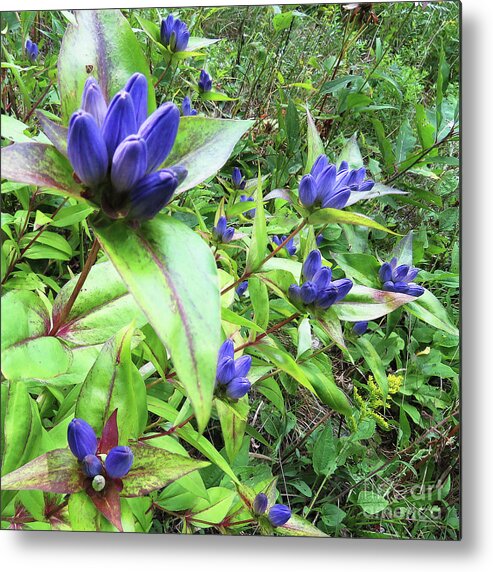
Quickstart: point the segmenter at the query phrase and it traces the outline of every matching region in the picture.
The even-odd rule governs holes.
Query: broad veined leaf
[[[220,297],[216,264],[210,250],[204,241],[184,224],[168,216],[161,215],[145,223],[137,231],[119,221],[95,229],[103,248],[140,306],[156,333],[171,353],[174,366],[192,404],[201,430],[205,428],[210,415],[215,379],[217,355],[220,344]]]
[[[379,290],[358,285],[354,285],[350,292],[343,300],[332,307],[341,320],[353,322],[374,320],[391,312],[404,304],[415,301],[417,299],[409,295]]]
[[[129,438],[138,438],[144,429],[147,421],[147,409],[145,384],[137,368],[133,363],[131,357],[131,339],[135,328],[131,325],[123,329],[105,343],[99,355],[84,381],[76,404],[75,415],[87,421],[94,429],[97,435],[101,435],[104,426],[115,409],[119,411],[119,444],[126,444]]]
[[[76,458],[69,449],[56,449],[36,458],[14,471],[2,477],[2,490],[39,490],[58,493],[76,493],[83,489],[85,477],[80,468]]]
[[[1,177],[16,182],[59,190],[63,194],[74,198],[79,201],[85,201],[81,195],[83,189],[73,178],[73,170],[67,158],[62,155],[56,148],[48,144],[34,143],[17,143],[1,149]]]
[[[68,26],[62,41],[58,63],[58,74],[63,116],[67,122],[70,115],[80,107],[83,88],[86,80],[91,74],[97,78],[102,90],[108,101],[123,87],[133,73],[139,72],[147,76],[151,87],[152,82],[147,61],[129,23],[119,10],[75,10],[74,15],[78,24]],[[148,91],[149,114],[155,107],[155,96],[152,87]]]
[[[152,491],[162,488],[172,482],[196,470],[209,466],[210,463],[193,459],[185,456],[169,452],[163,449],[139,443],[131,445],[134,456],[134,460],[131,469],[123,481],[124,485],[122,494],[129,497],[145,495]]]
[[[362,356],[373,374],[376,381],[382,393],[383,400],[386,400],[388,393],[388,378],[381,358],[375,348],[366,336],[364,337],[360,337],[356,340],[356,344],[359,348]]]
[[[430,291],[425,289],[424,295],[414,299],[411,303],[406,306],[406,310],[421,320],[439,329],[449,333],[455,336],[459,336],[459,330],[451,321],[446,310],[441,303]]]
[[[309,224],[334,224],[332,223],[344,224],[359,225],[387,232],[396,235],[396,233],[368,217],[362,214],[330,208],[324,208],[316,211],[309,216],[308,221]]]
[[[253,125],[253,121],[247,120],[236,120],[218,119],[196,116],[193,117],[181,117],[177,136],[171,152],[163,166],[183,165],[188,171],[187,177],[179,186],[176,192],[178,194],[196,186],[216,173],[228,160],[235,145],[246,131]]]
[[[68,129],[65,127],[49,119],[43,112],[38,110],[36,114],[39,120],[42,129],[45,134],[58,151],[67,157],[67,141]]]
[[[145,325],[147,320],[120,276],[110,262],[103,262],[92,267],[82,288],[64,324],[60,325],[56,336],[77,345],[90,345],[101,344],[117,333],[120,329],[135,320],[135,325],[139,328]],[[64,285],[54,301],[52,313],[55,322],[68,301],[78,280],[78,275]]]
[[[337,160],[338,165],[345,160],[348,164],[350,169],[360,169],[363,165],[363,158],[357,140],[357,132],[351,138],[347,140],[345,145],[342,150]]]
[[[342,253],[333,253],[333,257],[337,264],[344,272],[347,277],[353,279],[358,283],[370,287],[376,287],[380,286],[380,281],[378,277],[378,273],[380,268],[380,264],[374,256],[366,253],[356,253],[344,252]]]
[[[325,153],[324,146],[314,122],[314,121],[310,113],[307,108],[307,137],[308,149],[307,160],[305,168],[305,173],[309,173],[314,163],[318,156]]]
[[[246,426],[246,421],[242,419],[229,407],[225,403],[219,399],[215,399],[215,403],[217,412],[221,426],[222,433],[226,451],[229,460],[232,464],[242,445]],[[246,398],[247,402],[248,404],[248,398]]]
[[[223,487],[213,487],[209,489],[209,500],[198,499],[191,512],[190,519],[195,526],[202,528],[210,526],[206,522],[219,524],[226,517],[236,495],[236,491],[231,490]]]
[[[265,257],[268,242],[265,213],[262,196],[262,184],[259,173],[259,179],[256,192],[256,208],[251,240],[247,256],[246,267],[245,271],[251,273],[257,269]]]
[[[305,519],[297,515],[292,515],[288,522],[282,526],[275,528],[276,533],[283,536],[291,536],[314,537],[326,537],[328,536]]]
[[[350,206],[362,200],[381,197],[387,195],[407,195],[408,193],[404,191],[385,185],[381,183],[376,183],[371,190],[365,191],[352,191],[348,200],[346,207]]]

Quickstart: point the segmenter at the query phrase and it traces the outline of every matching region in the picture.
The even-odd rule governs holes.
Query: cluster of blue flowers
[[[294,244],[294,238],[291,238],[284,246],[285,249],[290,256],[292,256],[296,253],[297,249],[295,245]],[[285,241],[287,237],[286,235],[282,235],[280,238],[276,235],[275,234],[272,238],[271,236],[272,242],[278,246],[279,246]]]
[[[206,93],[211,91],[212,87],[212,79],[210,75],[209,75],[203,68],[200,73],[198,84],[199,92],[202,93]]]
[[[218,242],[225,243],[229,243],[233,239],[234,233],[234,227],[227,227],[227,220],[225,216],[221,216],[218,221],[216,226],[214,226],[212,232],[214,239]]]
[[[390,263],[386,262],[382,265],[379,272],[379,276],[383,284],[383,290],[391,292],[401,293],[416,297],[420,296],[425,292],[423,287],[412,282],[419,272],[419,269],[405,264],[397,266],[397,258],[393,257]]]
[[[335,303],[343,299],[351,289],[354,283],[348,278],[332,281],[332,272],[330,268],[322,265],[322,258],[319,250],[314,250],[310,252],[302,266],[302,274],[304,278],[304,283],[300,286],[294,284],[289,287],[288,294],[291,301],[298,307],[306,307],[310,310],[315,311],[322,311],[326,310]]]
[[[187,48],[190,36],[190,35],[187,25],[179,19],[171,14],[161,21],[161,25],[160,36],[161,42],[164,46],[169,48],[171,52],[179,52],[183,51]]]
[[[273,527],[283,526],[291,517],[291,510],[286,505],[280,504],[275,504],[270,509],[268,513],[268,518]],[[253,512],[258,516],[262,515],[266,512],[268,505],[268,496],[264,493],[260,493],[256,495],[253,504]]]
[[[316,207],[340,209],[345,207],[350,197],[352,191],[368,191],[374,186],[374,182],[366,178],[366,171],[363,167],[359,169],[351,170],[346,161],[341,162],[339,168],[328,162],[326,155],[320,155],[316,160],[309,174],[305,175],[301,180],[299,188],[299,197],[302,204],[309,209]]]
[[[245,355],[235,360],[234,357],[234,345],[231,339],[227,339],[222,345],[219,351],[216,374],[216,387],[224,390],[226,395],[232,399],[239,399],[248,393],[251,387],[250,383],[247,376],[250,369],[252,360],[251,356]]]
[[[240,169],[238,167],[234,167],[232,173],[232,183],[235,189],[241,190],[245,189],[246,181],[242,174]]]
[[[92,77],[87,80],[83,92],[81,109],[72,114],[69,124],[67,147],[69,160],[79,180],[90,189],[91,197],[99,200],[106,213],[113,218],[126,217],[133,219],[151,219],[169,202],[178,185],[188,174],[182,166],[157,170],[171,152],[178,130],[180,116],[178,108],[172,103],[165,103],[149,116],[147,104],[148,86],[146,76],[137,72],[129,80],[123,89],[114,96],[108,107],[97,81]]]
[[[182,112],[184,116],[193,116],[197,115],[197,110],[193,109],[191,100],[189,96],[187,96],[183,99],[182,104]]]
[[[27,53],[28,59],[32,62],[34,62],[37,58],[39,54],[39,49],[37,44],[29,39],[27,39],[25,45],[26,55]]]
[[[367,331],[368,327],[368,321],[359,321],[354,324],[354,325],[352,329],[355,334],[359,336],[363,335]]]
[[[108,453],[104,461],[104,466],[100,457],[96,455],[98,445],[98,441],[94,430],[84,419],[74,418],[69,424],[67,433],[68,443],[71,451],[77,459],[81,462],[82,470],[87,477],[93,479],[93,487],[97,490],[103,490],[105,483],[105,476],[114,479],[120,479],[126,476],[132,466],[134,457],[130,448],[125,446],[117,446],[112,448]]]

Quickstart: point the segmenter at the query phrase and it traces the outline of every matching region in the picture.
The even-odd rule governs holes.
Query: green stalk
[[[29,93],[20,75],[19,70],[15,67],[15,63],[12,57],[6,48],[4,44],[2,44],[2,49],[5,59],[7,63],[12,64],[13,67],[10,69],[17,83],[19,90],[21,93],[25,110],[27,112],[29,109],[31,103]]]

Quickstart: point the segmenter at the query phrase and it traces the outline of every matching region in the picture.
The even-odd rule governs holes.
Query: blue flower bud
[[[152,172],[161,165],[168,156],[174,144],[178,130],[180,118],[180,114],[177,106],[169,102],[162,104],[154,113],[153,112],[141,126],[138,133],[146,142],[147,146],[148,163],[147,172]]]
[[[363,335],[367,331],[368,327],[368,321],[359,321],[354,324],[353,328],[352,328],[354,333],[359,336]]]
[[[255,514],[259,515],[264,514],[267,508],[268,504],[268,498],[266,494],[264,493],[260,493],[258,494],[257,494],[253,502],[253,507],[252,507]]]
[[[193,109],[191,100],[189,96],[187,96],[183,99],[182,104],[182,112],[184,116],[193,116],[197,115],[197,110]]]
[[[36,43],[31,41],[30,39],[27,39],[25,45],[27,55],[30,61],[33,62],[36,60],[39,54],[39,49]]]
[[[407,294],[411,296],[418,297],[424,294],[424,287],[421,287],[423,286],[412,283],[407,285],[409,286],[408,287]]]
[[[325,288],[328,287],[331,281],[332,273],[331,269],[327,267],[323,267],[316,272],[313,278],[313,282],[317,287],[320,291]]]
[[[247,378],[236,377],[230,381],[226,388],[226,395],[232,399],[239,399],[248,393],[251,387],[251,384]]]
[[[210,75],[203,69],[202,69],[200,73],[200,77],[198,83],[198,87],[200,92],[203,93],[210,92],[212,88],[212,79]]]
[[[384,282],[382,288],[385,291],[394,291],[394,282],[390,280],[388,280]]]
[[[148,110],[148,82],[146,76],[140,73],[135,73],[130,78],[125,86],[124,90],[130,94],[134,106],[137,130],[147,118]]]
[[[304,283],[301,287],[300,295],[301,293],[301,299],[304,304],[308,305],[314,302],[317,297],[318,293],[318,289],[316,285],[309,281]]]
[[[338,289],[332,284],[331,284],[319,292],[315,304],[316,308],[323,310],[327,310],[331,306],[337,301],[338,293]]]
[[[120,91],[115,95],[110,103],[102,128],[102,132],[107,148],[109,157],[111,158],[119,144],[128,136],[137,133],[135,109],[132,98],[128,92],[124,91]]]
[[[291,301],[294,304],[298,306],[302,304],[303,302],[301,296],[301,289],[298,285],[294,284],[293,284],[289,286],[288,293],[288,297]]]
[[[282,241],[277,235],[275,235],[271,237],[272,243],[273,241],[276,246],[280,246],[280,245]]]
[[[233,357],[226,357],[219,361],[217,368],[216,375],[216,382],[224,385],[228,384],[235,376],[235,365]]]
[[[410,269],[406,277],[406,281],[408,282],[412,282],[419,272],[419,269],[417,268],[410,268]]]
[[[92,478],[102,473],[102,464],[99,458],[95,455],[86,455],[82,461],[82,469],[85,475]]]
[[[235,373],[234,377],[246,377],[251,367],[252,357],[248,355],[243,355],[234,362],[235,369]]]
[[[234,227],[227,227],[227,220],[225,216],[221,216],[218,221],[217,225],[213,229],[213,236],[217,241],[225,243],[229,243],[233,239],[234,233]]]
[[[130,197],[131,207],[129,213],[129,218],[147,220],[152,219],[171,199],[178,185],[178,181],[173,171],[168,169],[164,169],[148,175],[147,175],[138,182],[132,189],[130,193]]]
[[[386,262],[380,267],[379,274],[380,280],[384,283],[389,281],[392,280],[392,269],[391,265],[387,262]]]
[[[67,147],[68,157],[76,174],[83,183],[90,187],[94,187],[101,183],[106,177],[108,169],[108,155],[105,142],[98,127],[94,118],[88,113],[84,111],[78,111],[72,115],[69,124],[67,142]]]
[[[317,186],[316,182],[314,178],[311,174],[306,174],[301,180],[299,187],[299,197],[301,202],[305,207],[310,208],[315,202],[317,198]]]
[[[166,17],[168,18],[162,20],[161,23],[160,35],[161,43],[165,46],[169,46],[170,37],[173,30],[173,27],[175,23],[175,17],[171,14]]]
[[[348,162],[344,160],[344,161],[341,162],[338,168],[338,172],[342,172],[347,171],[349,170],[349,166]]]
[[[145,140],[136,135],[131,135],[122,141],[116,149],[112,160],[111,177],[112,184],[115,189],[120,192],[130,191],[139,180],[143,178],[146,172],[147,164],[147,148]]]
[[[241,172],[239,168],[238,167],[234,167],[232,173],[232,182],[236,189],[243,189],[245,186],[245,182]]]
[[[408,265],[400,265],[393,271],[392,276],[392,280],[395,282],[407,282],[406,278],[410,268],[409,267]]]
[[[393,287],[391,291],[398,293],[402,293],[407,294],[409,289],[408,284],[405,282],[400,281],[396,282],[393,282]]]
[[[328,197],[333,194],[335,186],[337,170],[334,164],[330,164],[317,176],[316,180],[319,191],[319,195],[318,199],[322,202]]]
[[[294,244],[294,238],[291,238],[285,245],[284,247],[290,256],[296,255],[295,254],[297,250],[296,246]],[[284,241],[286,237],[284,236],[282,239],[282,241]]]
[[[169,47],[172,52],[179,52],[184,51],[187,47],[190,35],[187,25],[183,22],[177,19],[174,24],[172,31],[170,35],[169,43]]]
[[[326,155],[322,154],[318,156],[313,165],[310,172],[312,176],[316,179],[318,178],[323,171],[327,168],[329,164]]]
[[[232,359],[234,359],[234,345],[232,340],[230,339],[226,339],[221,346],[219,350],[218,357],[218,362],[228,357]]]
[[[274,527],[282,526],[290,519],[291,515],[291,510],[287,506],[280,504],[276,504],[270,509],[268,518],[271,523]]]
[[[106,473],[112,478],[123,478],[129,471],[133,463],[134,456],[129,446],[116,446],[109,451],[105,461],[105,465]]]
[[[188,174],[187,170],[184,166],[180,165],[174,165],[170,167],[169,166],[168,170],[172,171],[177,179],[179,185],[185,180]]]
[[[228,243],[233,239],[234,235],[234,228],[232,227],[228,227],[224,233],[222,238],[222,242],[224,243]]]
[[[81,108],[85,111],[93,116],[99,128],[101,128],[103,124],[107,111],[107,105],[98,83],[94,77],[89,77],[85,83],[83,91]]]
[[[244,281],[240,283],[236,289],[236,293],[241,297],[246,291],[248,287],[248,281]]]
[[[322,233],[321,233],[316,236],[316,245],[319,246],[323,243],[324,239],[324,237]]]
[[[85,421],[75,417],[68,426],[67,435],[68,443],[71,451],[78,460],[81,461],[88,455],[95,455],[97,448],[97,438],[93,428]]]
[[[308,255],[302,266],[302,274],[306,280],[312,280],[316,273],[322,266],[322,259],[321,254],[319,250],[312,250]]]
[[[342,300],[349,292],[353,286],[353,282],[349,279],[346,278],[333,281],[331,284],[337,288],[337,301]]]
[[[321,206],[324,208],[343,209],[346,205],[350,197],[351,193],[350,189],[346,187],[337,191],[332,194],[326,195],[322,200]]]

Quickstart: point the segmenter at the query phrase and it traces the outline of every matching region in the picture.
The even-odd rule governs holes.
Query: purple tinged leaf
[[[180,120],[180,114],[177,106],[169,102],[162,105],[153,113],[146,120],[139,129],[138,133],[147,143],[148,161],[147,172],[152,172],[161,165],[170,153],[175,141]]]
[[[42,111],[38,110],[36,114],[40,123],[41,129],[58,151],[67,157],[67,144],[68,128],[61,125],[49,119]]]
[[[93,488],[89,487],[86,492],[99,512],[112,524],[116,527],[119,532],[123,532],[123,527],[121,521],[121,511],[120,488],[116,482],[109,480],[106,484],[105,488],[100,492],[96,492]]]
[[[107,454],[114,447],[118,446],[119,433],[118,429],[117,420],[118,409],[115,409],[111,415],[106,422],[103,428],[101,438],[99,442],[97,452],[100,454]]]

